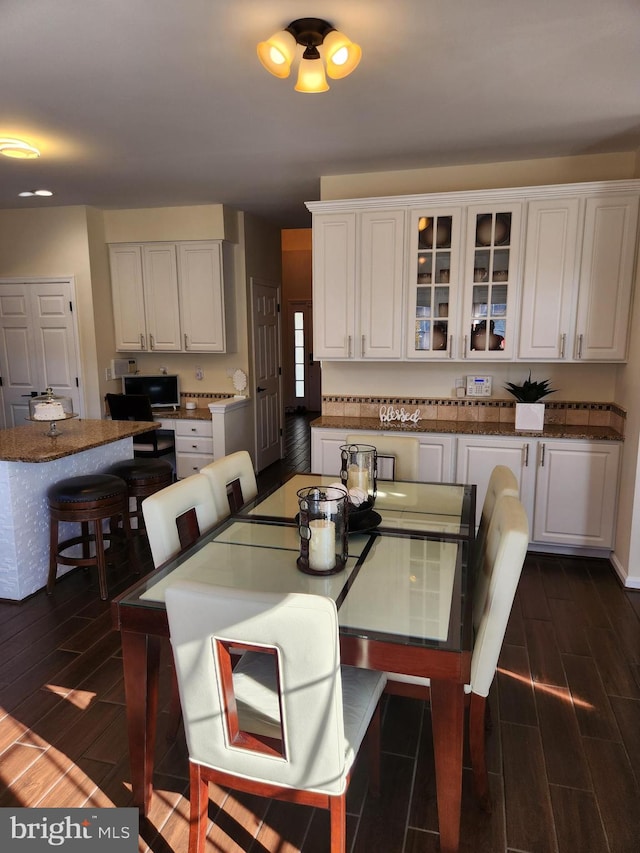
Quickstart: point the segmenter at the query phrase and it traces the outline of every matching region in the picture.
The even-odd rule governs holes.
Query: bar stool
[[[128,498],[134,498],[136,503],[135,509],[129,513],[130,519],[137,518],[137,530],[140,534],[145,531],[144,517],[142,511],[142,500],[174,482],[174,473],[171,465],[167,460],[137,457],[116,463],[108,468],[105,473],[121,478],[127,484]]]
[[[50,554],[47,593],[51,595],[56,581],[58,564],[73,566],[97,566],[100,596],[103,601],[108,598],[106,567],[105,539],[112,548],[111,540],[123,534],[114,532],[103,533],[102,521],[122,516],[125,540],[123,544],[127,551],[131,537],[127,485],[124,480],[109,474],[98,474],[73,477],[61,481],[51,487],[48,492],[50,519]],[[81,522],[81,534],[59,542],[59,522]],[[63,552],[75,545],[82,545],[82,557],[65,556]],[[95,543],[95,553],[91,557],[90,550],[91,541]],[[89,532],[91,523],[94,532]]]

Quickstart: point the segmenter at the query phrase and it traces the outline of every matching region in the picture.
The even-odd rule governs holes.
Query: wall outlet
[[[198,380],[203,380],[204,376],[204,372],[202,368],[200,367],[196,367],[195,370],[195,378]]]

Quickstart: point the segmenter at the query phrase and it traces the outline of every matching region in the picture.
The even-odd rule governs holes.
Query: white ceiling
[[[0,208],[80,204],[105,208],[223,203],[272,219],[283,227],[303,227],[311,224],[303,202],[319,198],[319,176],[326,175],[632,150],[640,147],[640,0],[292,0],[2,0],[0,7],[0,136],[19,135],[42,148],[38,161],[0,160]],[[361,45],[364,57],[355,72],[323,94],[307,95],[294,92],[295,75],[280,81],[263,70],[256,56],[256,44],[297,17],[322,16]],[[45,187],[56,191],[52,200],[19,200],[18,191]]]

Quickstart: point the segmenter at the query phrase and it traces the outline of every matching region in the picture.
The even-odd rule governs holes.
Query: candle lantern
[[[364,444],[349,444],[340,447],[342,468],[340,474],[341,482],[347,490],[358,488],[367,496],[358,508],[362,509],[366,508],[370,509],[374,506],[377,493],[377,454],[375,446]]]
[[[339,572],[344,568],[348,554],[347,535],[348,531],[347,518],[347,493],[343,488],[331,486],[327,487],[311,486],[298,491],[299,516],[300,555],[297,561],[298,568],[303,572],[314,575],[329,575]]]

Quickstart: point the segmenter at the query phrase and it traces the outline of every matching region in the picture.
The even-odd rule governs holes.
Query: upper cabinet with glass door
[[[470,206],[467,210],[467,233],[464,294],[462,321],[462,358],[482,360],[505,360],[513,358],[513,338],[516,325],[517,284],[519,269],[521,204],[501,204],[494,206]]]
[[[407,329],[406,352],[408,358],[429,359],[455,358],[455,351],[460,285],[460,232],[461,212],[459,207],[458,208],[412,211],[410,229],[408,317]]]

